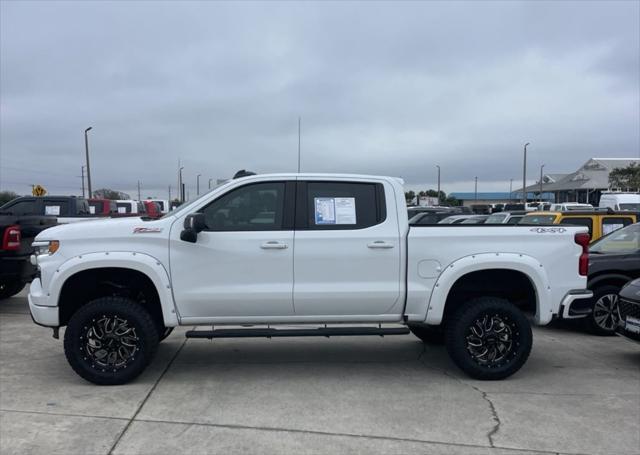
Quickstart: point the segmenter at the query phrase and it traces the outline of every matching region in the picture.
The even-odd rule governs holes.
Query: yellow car
[[[575,211],[555,212],[549,211],[531,212],[523,217],[519,224],[524,225],[543,225],[558,224],[580,226],[584,226],[588,227],[592,242],[618,229],[637,222],[639,216],[633,212],[628,213],[607,211]]]

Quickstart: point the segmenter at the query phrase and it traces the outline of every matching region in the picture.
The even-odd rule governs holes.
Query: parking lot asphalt
[[[367,337],[202,340],[185,340],[184,329],[177,330],[160,345],[155,361],[141,377],[125,386],[98,387],[81,379],[67,365],[61,340],[52,339],[50,331],[31,322],[24,293],[0,303],[0,453],[5,454],[232,454],[236,453],[317,454],[335,453],[390,454],[525,454],[529,453],[598,454],[640,454],[640,346],[618,337],[595,337],[565,326],[534,328],[534,346],[530,359],[521,371],[507,380],[496,382],[471,381],[455,368],[442,346],[425,346],[413,336]]]

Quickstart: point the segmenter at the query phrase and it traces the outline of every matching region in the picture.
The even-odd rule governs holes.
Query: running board
[[[304,329],[281,329],[267,328],[233,329],[197,330],[191,330],[186,332],[186,338],[205,338],[209,339],[218,338],[238,338],[261,337],[271,338],[274,337],[294,337],[317,336],[329,337],[334,336],[360,336],[375,335],[379,336],[392,335],[405,335],[410,333],[409,328],[405,327],[390,328],[372,327],[320,327],[322,328]]]

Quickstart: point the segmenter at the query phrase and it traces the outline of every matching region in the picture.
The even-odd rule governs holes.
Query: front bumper
[[[625,288],[621,291],[618,305],[618,309],[620,318],[616,329],[616,333],[627,338],[640,343],[640,301],[635,301],[625,298],[624,293],[627,288]]]
[[[585,317],[593,311],[593,292],[589,290],[574,290],[565,295],[561,303],[559,314],[562,319],[572,319]]]
[[[59,308],[56,306],[49,306],[43,305],[49,298],[44,292],[41,285],[40,279],[36,278],[31,284],[28,296],[29,307],[32,318],[36,324],[49,327],[59,327]]]

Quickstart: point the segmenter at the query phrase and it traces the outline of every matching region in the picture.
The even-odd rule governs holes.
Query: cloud
[[[302,117],[302,171],[374,173],[402,176],[410,186],[435,185],[435,163],[442,166],[444,191],[466,190],[475,176],[498,189],[521,177],[522,144],[530,140],[530,177],[543,162],[549,172],[570,172],[592,156],[637,156],[640,152],[640,4],[624,2],[424,2],[356,3],[86,2],[3,2],[0,27],[0,188],[27,191],[30,183],[41,183],[59,193],[79,192],[80,165],[84,164],[83,130],[90,125],[93,187],[110,187],[134,194],[137,181],[142,181],[143,195],[163,196],[177,180],[178,158],[184,163],[186,180],[195,194],[195,175],[201,173],[203,179],[228,177],[241,167],[265,173],[296,170],[297,118]]]

